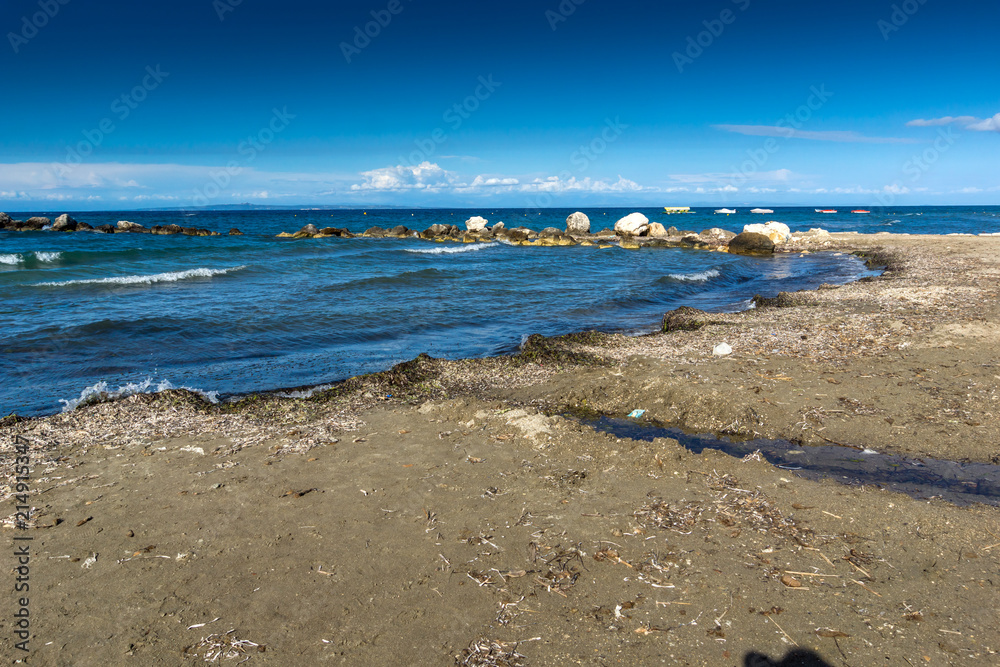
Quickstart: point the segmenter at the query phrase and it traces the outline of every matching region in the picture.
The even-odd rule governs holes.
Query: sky
[[[0,211],[106,210],[224,205],[486,207],[769,205],[1000,205],[1000,86],[998,81],[1000,3],[964,0],[845,1],[830,3],[775,0],[644,1],[546,0],[482,3],[422,0],[178,0],[147,3],[119,0],[6,0],[0,8],[0,120]]]

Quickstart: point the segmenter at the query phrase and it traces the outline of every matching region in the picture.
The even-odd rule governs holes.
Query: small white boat
[[[775,212],[771,209],[760,208],[756,208],[751,210],[751,213],[756,214],[772,214]]]
[[[815,209],[816,214],[817,213],[830,214],[834,214],[838,212],[837,210],[829,209]]]
[[[724,209],[719,209],[714,212],[717,214],[724,214],[728,215],[737,213],[737,211],[732,209],[722,208]]]

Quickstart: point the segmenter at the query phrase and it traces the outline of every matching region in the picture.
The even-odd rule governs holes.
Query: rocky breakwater
[[[819,228],[811,229],[807,232],[792,233],[786,224],[774,221],[764,223],[749,224],[744,227],[743,232],[728,242],[729,253],[752,255],[769,255],[777,251],[786,252],[806,252],[828,246],[831,239],[829,232]]]
[[[168,235],[177,234],[191,236],[220,236],[220,233],[201,228],[185,227],[176,224],[158,225],[148,228],[138,223],[127,221],[118,221],[116,225],[105,224],[95,227],[87,223],[78,221],[68,214],[59,215],[54,222],[47,217],[30,217],[26,221],[14,220],[5,213],[0,213],[0,229],[10,231],[90,232],[114,234],[121,233],[142,233],[160,235]],[[242,235],[240,231],[234,228],[228,233],[232,235]]]

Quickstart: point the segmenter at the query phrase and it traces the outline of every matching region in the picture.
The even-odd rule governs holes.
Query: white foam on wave
[[[53,262],[59,260],[63,254],[60,252],[35,252],[34,254],[37,260],[43,262]]]
[[[94,279],[86,279],[52,282],[35,283],[35,286],[65,286],[91,284],[114,284],[127,285],[144,284],[149,285],[162,282],[173,282],[193,278],[204,278],[223,275],[246,268],[246,265],[222,269],[215,269],[201,268],[175,272],[171,272],[151,275],[139,275]]]
[[[669,274],[668,277],[674,280],[682,282],[706,282],[712,278],[718,277],[722,274],[717,270],[713,269],[704,272],[689,274]]]
[[[151,377],[139,383],[129,383],[112,390],[104,380],[82,390],[79,397],[74,399],[58,399],[63,405],[63,412],[70,412],[81,406],[139,394],[155,393],[172,389],[179,389],[168,380],[154,381]],[[178,388],[195,392],[213,404],[219,402],[218,391],[208,391],[187,387]]]
[[[19,254],[0,254],[0,264],[12,265],[16,265],[22,262],[24,258]]]
[[[440,247],[429,249],[406,249],[405,252],[417,254],[439,255],[440,254],[452,254],[476,251],[491,247],[496,244],[488,243],[475,243],[456,247]]]

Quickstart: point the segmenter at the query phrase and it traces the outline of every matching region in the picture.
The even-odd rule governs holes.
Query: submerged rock
[[[589,234],[591,224],[588,216],[581,212],[575,212],[566,218],[566,233],[571,234]]]
[[[54,231],[75,231],[78,225],[77,221],[67,214],[63,214],[58,216],[53,224],[52,229]]]
[[[762,234],[751,232],[743,232],[735,237],[729,242],[728,247],[729,252],[737,254],[758,255],[768,255],[773,254],[775,245],[770,238]]]
[[[241,231],[237,228],[233,228],[229,230],[228,234],[231,235],[235,236],[244,235],[242,231]]]
[[[468,219],[465,223],[467,230],[472,231],[480,231],[485,230],[488,224],[488,220],[479,216],[475,216]]]
[[[637,212],[626,216],[618,221],[613,228],[615,232],[622,235],[637,236],[641,236],[648,232],[649,226],[649,219],[643,214]]]

